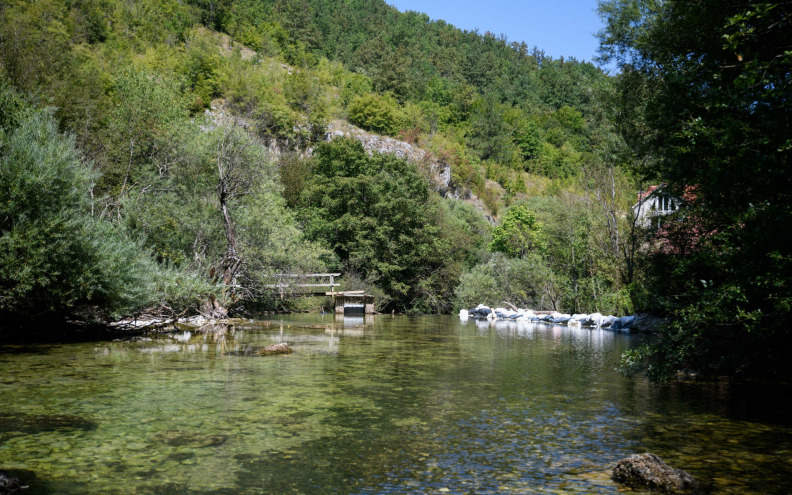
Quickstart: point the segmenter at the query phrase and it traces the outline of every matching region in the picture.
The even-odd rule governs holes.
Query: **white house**
[[[652,227],[659,228],[662,217],[674,213],[684,202],[677,197],[670,195],[665,189],[665,184],[649,186],[646,191],[638,193],[638,200],[636,204],[632,206],[634,214],[637,219],[636,224],[644,228]]]

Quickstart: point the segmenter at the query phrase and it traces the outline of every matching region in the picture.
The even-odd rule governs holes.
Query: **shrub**
[[[360,96],[353,98],[347,110],[349,115],[350,121],[364,129],[381,134],[395,135],[397,131],[400,118],[399,112],[395,104],[387,99],[375,94],[367,94],[369,95]]]

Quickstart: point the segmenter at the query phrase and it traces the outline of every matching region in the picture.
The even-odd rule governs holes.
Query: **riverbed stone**
[[[8,477],[4,472],[0,472],[0,495],[12,494],[20,490],[23,486],[18,478]]]
[[[228,435],[208,435],[198,432],[171,430],[160,432],[153,437],[154,443],[160,444],[160,443],[175,447],[185,447],[194,448],[213,447],[223,445],[228,439]]]
[[[618,461],[612,472],[613,481],[635,488],[647,488],[667,493],[674,493],[692,490],[698,486],[694,477],[682,470],[672,468],[655,455],[650,453],[632,455]]]
[[[257,351],[258,354],[264,356],[269,355],[284,354],[288,354],[293,352],[292,347],[285,343],[280,343],[278,344],[270,345]]]

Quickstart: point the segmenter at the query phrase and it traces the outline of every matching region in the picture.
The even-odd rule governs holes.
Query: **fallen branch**
[[[508,302],[504,301],[502,301],[502,305],[503,304],[507,307],[508,307],[514,311],[519,311],[519,309],[514,305]]]

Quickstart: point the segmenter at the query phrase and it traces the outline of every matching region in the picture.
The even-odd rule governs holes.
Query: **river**
[[[609,470],[620,457],[648,451],[697,477],[706,493],[792,493],[792,409],[787,403],[790,387],[752,383],[680,383],[656,386],[623,377],[613,370],[620,353],[638,343],[635,337],[584,328],[468,321],[444,316],[339,318],[329,315],[285,315],[268,321],[104,342],[0,346],[0,469],[28,477],[32,487],[24,494],[188,494],[575,493],[617,493],[620,487],[609,480]],[[293,355],[258,356],[255,349],[285,341],[294,347]]]

